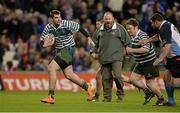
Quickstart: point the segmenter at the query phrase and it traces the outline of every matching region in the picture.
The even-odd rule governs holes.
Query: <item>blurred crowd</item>
[[[50,10],[55,9],[60,10],[62,15],[63,19],[73,20],[79,23],[92,35],[96,29],[95,24],[96,20],[102,19],[104,12],[109,11],[113,12],[114,16],[119,23],[123,24],[127,19],[131,18],[135,18],[139,20],[141,29],[149,34],[150,36],[153,35],[153,31],[149,21],[148,20],[151,15],[155,12],[159,12],[165,15],[166,19],[170,21],[180,30],[180,0],[1,0],[0,3],[0,69],[7,72],[16,71],[46,71],[48,63],[52,59],[53,55],[52,48],[42,48],[39,43],[39,38],[46,24],[50,22],[49,13]],[[73,65],[74,71],[81,71],[92,72],[97,70],[98,66],[97,61],[91,58],[89,52],[90,47],[87,45],[87,41],[85,37],[80,33],[74,33],[74,37],[76,42],[76,46],[77,48],[75,52],[74,62]]]

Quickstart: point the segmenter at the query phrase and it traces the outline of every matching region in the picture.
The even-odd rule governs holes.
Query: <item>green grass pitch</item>
[[[126,95],[125,94],[125,99],[121,102],[117,103],[116,100],[116,96],[114,91],[113,93],[113,97],[112,102],[106,103],[102,102],[102,94],[99,102],[87,102],[86,99],[86,93],[84,92],[79,92],[75,93],[71,92],[62,92],[56,91],[56,95],[55,96],[56,100],[56,104],[44,104],[39,101],[40,99],[45,97],[47,96],[47,92],[0,92],[0,112],[180,112],[180,90],[175,90],[175,95],[176,103],[177,105],[173,107],[163,106],[151,106],[154,105],[156,101],[156,97],[152,99],[152,101],[146,105],[142,105],[142,104],[144,100],[142,90],[140,93],[137,91],[125,91]],[[164,92],[163,92],[165,96],[166,98],[166,93]]]

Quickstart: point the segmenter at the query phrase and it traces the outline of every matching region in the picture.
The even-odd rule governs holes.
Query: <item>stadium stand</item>
[[[45,71],[49,61],[52,57],[53,53],[49,53],[51,48],[41,49],[39,42],[39,37],[42,31],[45,26],[49,21],[49,11],[53,9],[60,10],[62,15],[64,19],[68,19],[73,20],[80,23],[91,35],[95,30],[95,21],[101,18],[105,11],[112,11],[118,22],[123,23],[128,19],[133,17],[139,20],[141,28],[150,35],[153,33],[150,25],[148,21],[149,16],[154,12],[160,12],[166,16],[168,21],[171,21],[180,31],[180,1],[176,0],[1,0],[0,3],[0,69],[7,72],[16,71]],[[90,57],[89,52],[89,46],[88,46],[85,38],[79,32],[75,34],[76,46],[78,47],[75,53],[74,64],[74,70],[82,72],[83,71],[89,72],[96,71],[95,61]]]

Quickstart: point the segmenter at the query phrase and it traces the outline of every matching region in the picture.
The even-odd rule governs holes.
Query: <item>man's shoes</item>
[[[96,102],[99,101],[99,96],[95,95],[94,94],[92,101]]]
[[[104,99],[103,102],[111,102],[111,99]]]
[[[167,101],[163,98],[161,98],[157,100],[156,105],[159,106],[163,106],[167,105]]]
[[[49,97],[39,100],[43,103],[54,104],[55,103],[55,99],[50,96],[47,96]]]
[[[116,102],[122,102],[123,100],[123,98],[117,98]]]
[[[167,102],[163,105],[166,106],[176,106],[176,103],[171,103]]]
[[[93,99],[93,91],[92,87],[90,83],[88,83],[88,87],[87,94],[88,96],[87,101],[92,101]]]
[[[149,103],[151,99],[156,95],[153,93],[148,89],[146,89],[145,93],[144,91],[145,95],[145,100],[143,104],[145,105],[145,104]]]

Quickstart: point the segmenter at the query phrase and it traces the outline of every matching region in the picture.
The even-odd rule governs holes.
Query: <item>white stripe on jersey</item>
[[[75,31],[79,31],[80,27],[81,26],[77,23],[72,21],[66,20],[62,20],[61,23],[58,28],[55,28],[52,23],[47,24],[43,31],[42,36],[41,34],[40,40],[43,41],[46,37],[47,35],[52,33],[55,37],[55,48],[61,49],[68,46],[74,46],[75,44],[75,42],[72,34],[74,34],[71,32]]]
[[[176,55],[180,55],[180,34],[177,29],[172,23],[171,25],[171,35],[172,39],[171,43],[172,41],[171,46],[171,52]]]
[[[131,54],[134,56],[136,62],[139,63],[143,63],[148,62],[156,58],[156,54],[153,46],[151,43],[149,43],[143,46],[140,47],[143,48],[150,50],[148,51],[150,52],[144,53],[135,53]],[[137,35],[132,39],[132,47],[137,48],[138,48],[138,46],[137,42],[138,44],[139,40],[143,39],[147,39],[148,37],[148,35],[144,32],[140,30],[139,30]],[[135,47],[136,45],[137,47]]]

